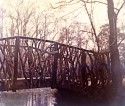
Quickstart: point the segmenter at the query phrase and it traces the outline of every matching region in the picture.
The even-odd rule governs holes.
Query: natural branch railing
[[[16,36],[18,37],[1,38],[0,41],[0,78],[1,82],[4,82],[6,86],[6,89],[15,91],[17,86],[17,82],[18,78],[24,78],[27,87],[30,88],[37,87],[41,87],[44,81],[45,83],[47,79],[50,79],[51,85],[51,87],[59,87],[76,90],[82,90],[92,88],[100,88],[108,86],[110,86],[112,81],[112,73],[110,67],[110,53],[106,52],[107,53],[99,53],[79,48],[63,44],[62,44],[52,41],[40,39],[26,37],[22,37]]]

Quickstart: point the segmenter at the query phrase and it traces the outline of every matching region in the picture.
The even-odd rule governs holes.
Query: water
[[[21,90],[14,93],[12,92],[2,92],[0,95],[0,106],[54,106],[55,102],[55,99],[54,94],[56,91],[57,90],[53,90],[49,88],[44,88],[40,89],[36,89],[22,90]]]
[[[0,106],[125,106],[125,94],[123,91],[122,95],[114,97],[114,96],[102,99],[98,97],[94,97],[94,98],[90,96],[89,98],[85,96],[83,97],[82,97],[79,95],[74,93],[73,95],[72,92],[68,91],[62,91],[60,92],[55,89],[47,88],[42,88],[40,89],[36,89],[20,90],[14,93],[15,92],[1,92],[0,95]]]

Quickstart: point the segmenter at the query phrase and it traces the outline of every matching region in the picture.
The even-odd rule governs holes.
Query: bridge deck
[[[27,86],[25,78],[17,78],[16,84],[16,88],[17,90],[24,89],[29,89],[30,87]],[[50,77],[45,78],[45,81],[43,81],[41,86],[40,87],[34,86],[31,88],[36,88],[45,87],[50,87],[51,85],[51,81]],[[1,80],[3,81],[0,80],[0,91],[4,91],[9,90],[7,87],[7,83],[5,83],[5,79]],[[35,83],[38,79],[34,78],[33,79]],[[27,78],[28,81],[30,81],[30,78]],[[6,80],[9,81],[9,79]]]

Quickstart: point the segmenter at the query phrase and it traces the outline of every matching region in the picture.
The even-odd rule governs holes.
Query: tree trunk
[[[110,29],[109,44],[110,51],[111,55],[111,69],[113,73],[112,72],[113,76],[112,77],[113,87],[118,88],[120,87],[122,82],[121,80],[121,76],[120,63],[119,54],[117,42],[117,27],[116,22],[117,24],[116,19],[116,15],[114,11],[114,5],[113,0],[107,0],[108,6],[108,16]]]

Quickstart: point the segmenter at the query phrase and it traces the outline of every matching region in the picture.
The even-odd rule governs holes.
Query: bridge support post
[[[57,83],[57,71],[58,57],[58,53],[54,53],[53,58],[52,71],[52,76],[51,83],[51,87],[52,89],[56,87]],[[55,42],[53,51],[58,51],[58,44],[56,43]]]
[[[81,70],[82,80],[82,84],[83,88],[87,87],[88,85],[87,84],[88,80],[87,82],[86,69],[86,54],[83,50],[82,52],[81,63],[82,63]]]
[[[16,84],[17,80],[18,68],[18,59],[19,45],[19,37],[16,37],[15,44],[14,57],[14,71],[12,81],[12,91],[15,92],[16,92]]]

